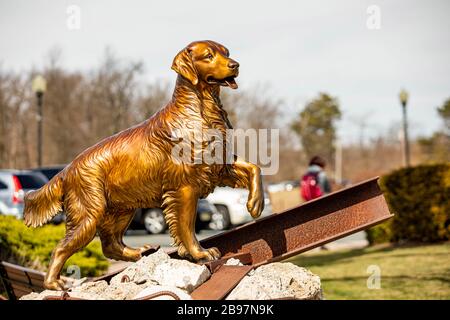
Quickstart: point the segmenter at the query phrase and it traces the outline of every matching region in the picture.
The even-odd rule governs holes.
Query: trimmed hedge
[[[6,261],[42,271],[46,271],[51,257],[51,253],[57,243],[65,236],[65,228],[64,224],[56,226],[50,224],[36,229],[26,227],[22,221],[10,216],[6,216],[0,215],[0,259]],[[100,242],[94,239],[86,248],[72,256],[66,263],[63,272],[64,275],[68,266],[75,265],[79,267],[81,272],[81,276],[97,276],[103,274],[107,269],[109,265],[107,259],[103,256]]]
[[[386,242],[400,242],[404,241],[419,242],[433,242],[450,240],[450,163],[445,164],[423,165],[397,170],[381,178],[380,185],[391,211],[395,216],[387,222],[372,228],[368,230],[368,239],[371,244]]]

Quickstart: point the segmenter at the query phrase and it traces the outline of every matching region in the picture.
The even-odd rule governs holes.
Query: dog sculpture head
[[[234,89],[238,87],[235,80],[239,72],[239,63],[229,57],[229,50],[222,45],[213,41],[197,41],[190,44],[176,55],[173,61],[172,69],[182,76],[190,81],[194,85],[201,83],[212,86],[216,85],[224,86],[228,86]]]

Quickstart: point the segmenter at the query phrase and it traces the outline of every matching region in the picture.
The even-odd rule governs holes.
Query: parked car
[[[144,228],[148,233],[153,234],[157,234],[164,233],[167,229],[167,225],[161,208],[145,208],[136,210],[134,218],[131,225],[130,224],[130,229],[140,229]],[[216,208],[211,203],[204,199],[199,199],[197,206],[197,216],[195,226],[195,230],[198,234],[198,232],[203,229],[209,228],[212,221],[212,216],[219,214]]]
[[[7,205],[4,201],[0,200],[0,215],[12,215],[16,216],[18,211],[15,207],[11,207]],[[0,181],[0,188],[2,184]]]
[[[248,211],[246,206],[249,192],[248,189],[224,187],[217,187],[206,199],[215,205],[220,214],[213,216],[212,224],[216,230],[224,230],[228,229],[232,226],[239,225],[253,220]],[[265,207],[260,217],[271,215],[272,211],[270,200],[267,194],[265,194]]]
[[[2,203],[1,210],[3,214],[13,215],[20,219],[23,219],[24,196],[26,192],[40,188],[49,180],[41,173],[35,172],[28,170],[0,170],[0,200]]]
[[[53,165],[55,166],[40,167],[32,169],[30,170],[37,172],[39,172],[43,174],[47,177],[48,180],[52,179],[55,175],[64,169],[66,165]]]

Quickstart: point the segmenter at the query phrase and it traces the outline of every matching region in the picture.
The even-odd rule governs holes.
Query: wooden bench
[[[2,261],[0,263],[0,279],[3,285],[10,300],[16,300],[25,295],[34,292],[40,292],[44,290],[43,284],[44,280],[45,273],[6,262]]]
[[[2,261],[0,261],[0,284],[2,284],[6,291],[7,295],[10,300],[17,300],[21,297],[30,293],[35,292],[39,293],[45,290],[43,285],[44,281],[45,273],[43,272]],[[87,278],[87,281],[95,281],[104,280],[108,282],[112,279],[111,278],[121,272],[121,270],[95,278]],[[60,277],[69,282],[72,279],[62,276]],[[152,248],[149,252],[152,252],[156,249]]]

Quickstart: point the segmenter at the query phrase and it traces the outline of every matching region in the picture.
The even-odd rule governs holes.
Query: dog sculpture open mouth
[[[237,83],[236,83],[235,79],[237,76],[238,75],[234,75],[221,79],[215,79],[214,77],[210,76],[207,77],[206,82],[210,84],[217,84],[223,86],[228,86],[233,89],[237,89],[238,87]]]

